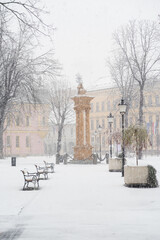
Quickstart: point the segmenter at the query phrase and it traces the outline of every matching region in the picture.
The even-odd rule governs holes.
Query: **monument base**
[[[72,160],[68,163],[73,164],[93,164],[93,159],[79,160],[74,160],[76,159]]]
[[[76,159],[78,161],[90,160],[94,161],[92,159],[92,146],[90,145],[83,145],[81,146],[75,146],[74,149],[74,159]]]

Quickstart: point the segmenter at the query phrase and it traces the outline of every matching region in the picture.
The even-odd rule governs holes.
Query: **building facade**
[[[7,127],[5,131],[3,136],[4,148],[4,156],[38,156],[45,155],[45,139],[48,133],[49,129],[48,124],[48,120],[50,112],[49,104],[36,104],[36,106],[33,104],[29,104],[27,103],[22,106],[18,104],[14,104],[12,114],[8,115],[6,122]]]
[[[36,107],[32,104],[27,103],[22,106],[18,104],[13,105],[13,114],[9,115],[6,121],[6,129],[3,136],[4,146],[4,156],[33,156],[52,155],[56,153],[57,137],[57,127],[49,124],[49,119],[51,111],[49,104],[45,101],[40,104],[36,104]],[[109,88],[93,90],[86,93],[95,98],[91,101],[90,122],[90,130],[91,144],[93,148],[93,152],[98,152],[102,151],[102,155],[109,151],[110,133],[107,117],[111,112],[114,117],[114,121],[112,126],[113,154],[118,154],[121,150],[121,117],[118,106],[121,100],[121,96],[118,88],[114,87],[115,88]],[[149,137],[151,145],[148,147],[147,152],[155,154],[156,153],[160,154],[160,84],[157,83],[153,85],[147,86],[144,93],[144,126],[146,127]],[[61,154],[68,153],[73,155],[73,148],[76,142],[75,125],[73,122],[72,124],[68,124],[64,126],[61,148]],[[132,101],[129,113],[128,120],[129,125],[138,124],[138,103],[137,98]],[[102,132],[98,131],[99,124],[102,128]]]
[[[94,148],[93,151],[100,151],[100,147],[103,153],[109,152],[109,144],[110,134],[109,125],[107,119],[107,117],[111,112],[114,117],[114,120],[112,128],[112,133],[113,149],[115,154],[121,151],[120,142],[121,136],[121,116],[119,112],[118,104],[119,104],[121,100],[121,96],[118,88],[109,88],[89,91],[88,94],[95,97],[91,103],[90,125],[91,127],[91,143]],[[144,93],[144,125],[147,130],[150,142],[146,152],[155,154],[160,152],[160,83],[156,83],[151,85],[146,86]],[[132,101],[128,117],[128,126],[133,125],[138,123],[138,96]],[[99,124],[102,128],[101,134],[98,132],[98,128]],[[138,90],[136,94],[138,95]]]

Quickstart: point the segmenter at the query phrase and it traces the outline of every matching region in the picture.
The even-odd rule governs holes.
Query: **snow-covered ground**
[[[65,165],[61,164],[55,166],[55,173],[49,175],[49,180],[40,180],[40,190],[22,191],[23,183],[23,176],[20,170],[26,168],[30,171],[35,171],[35,164],[44,165],[43,160],[50,162],[54,161],[53,157],[47,158],[30,157],[26,158],[17,158],[17,162],[16,167],[11,166],[11,159],[0,160],[0,239],[9,239],[32,240],[36,239],[51,240],[115,240],[152,240],[160,240],[160,188],[128,188],[124,186],[124,180],[121,176],[121,173],[112,173],[108,171],[108,166],[105,162],[95,165],[73,165],[69,164]],[[157,176],[160,184],[160,157],[149,157],[139,161],[140,165],[149,164],[153,165],[157,170]],[[127,164],[134,164],[136,160],[130,159]]]

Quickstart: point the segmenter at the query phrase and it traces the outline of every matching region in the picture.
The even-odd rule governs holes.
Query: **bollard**
[[[97,155],[95,154],[93,154],[93,164],[97,164]]]
[[[16,157],[12,157],[11,160],[11,166],[16,166]]]
[[[109,162],[109,154],[107,152],[105,156],[106,160],[106,164],[110,163]]]
[[[67,164],[67,162],[68,154],[66,154],[68,153],[64,154],[63,159],[63,163],[66,164]]]

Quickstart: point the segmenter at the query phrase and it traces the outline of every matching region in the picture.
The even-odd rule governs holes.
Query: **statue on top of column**
[[[83,83],[81,75],[78,73],[76,76],[76,81],[78,84],[78,88],[77,86],[78,91],[78,95],[81,95],[86,93],[86,91],[83,87]]]

